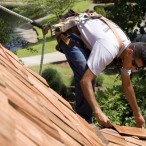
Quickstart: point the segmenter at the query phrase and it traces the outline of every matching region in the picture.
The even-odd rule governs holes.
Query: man
[[[78,21],[77,24],[78,31],[72,32],[66,35],[67,38],[60,36],[60,41],[59,46],[64,53],[74,73],[76,94],[76,109],[77,113],[83,117],[87,122],[92,123],[92,114],[94,113],[98,123],[105,127],[111,127],[112,125],[108,118],[103,112],[98,104],[95,97],[94,90],[94,81],[97,76],[116,58],[121,58],[122,62],[121,74],[122,84],[123,90],[131,107],[138,128],[139,127],[145,127],[145,121],[141,113],[137,103],[133,87],[130,81],[130,74],[132,70],[135,70],[135,66],[140,67],[146,65],[145,57],[146,51],[146,45],[141,43],[132,44],[129,39],[121,29],[115,24],[110,21],[111,28],[105,21],[94,17],[87,19],[81,19],[86,18],[85,14],[81,14],[83,15],[79,16],[81,21]],[[67,45],[67,39],[77,43],[72,43],[72,45]],[[136,51],[140,48],[142,53],[137,56]],[[143,52],[144,52],[144,56],[140,56]],[[87,47],[83,47],[85,43]]]

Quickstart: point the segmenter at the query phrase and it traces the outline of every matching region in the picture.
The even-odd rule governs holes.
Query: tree
[[[74,4],[76,0],[49,0],[47,4],[51,13],[56,15],[58,19],[59,17],[60,19],[60,17],[65,11],[70,9],[70,7],[71,9]]]
[[[74,2],[77,0],[26,0],[25,3],[27,4],[22,7],[16,8],[15,7],[14,11],[19,12],[19,13],[32,19],[34,19],[39,18],[48,14],[55,14],[58,19],[66,10],[67,10],[71,8],[74,4]]]
[[[26,4],[20,7],[15,8],[12,10],[20,14],[21,15],[25,16],[31,19],[35,19],[39,18],[48,14],[49,10],[49,9],[46,4],[47,0],[24,0],[23,2]]]
[[[145,19],[144,18],[146,11],[146,1],[144,0],[134,0],[131,2],[130,2],[126,0],[115,0],[114,5],[115,6],[106,8],[107,13],[107,17],[113,21],[114,22],[118,24],[127,34],[130,38],[132,41],[135,38],[139,30],[140,33],[145,34],[145,32],[144,30],[146,26],[145,25],[141,26],[141,22]],[[134,28],[137,26],[138,29]]]
[[[0,38],[0,43],[4,44],[9,42],[10,40],[10,35],[9,35],[12,31],[10,27],[9,27],[7,23],[5,23],[3,19],[0,18],[0,29],[1,27],[0,31],[0,35],[1,33]]]

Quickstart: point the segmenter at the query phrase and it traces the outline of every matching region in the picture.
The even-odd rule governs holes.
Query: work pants
[[[89,123],[91,123],[93,122],[92,118],[92,114],[93,114],[91,109],[83,94],[80,84],[80,80],[81,80],[87,68],[87,61],[90,54],[90,51],[78,45],[67,46],[64,42],[61,42],[60,45],[60,47],[65,55],[70,66],[74,74],[74,83],[75,87],[76,103],[76,112]],[[72,40],[77,41],[79,38],[72,34],[71,36],[70,34],[70,39],[74,39]]]

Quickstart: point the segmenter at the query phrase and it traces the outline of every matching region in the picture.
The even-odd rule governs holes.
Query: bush
[[[106,90],[102,91],[103,90],[98,90],[96,94],[97,101],[98,101],[100,106],[103,111],[109,118],[112,122],[113,123],[128,126],[136,126],[136,124],[134,120],[133,113],[131,109],[129,104],[126,99],[122,89],[122,86],[115,83],[111,88],[107,88]],[[146,77],[145,70],[131,74],[131,81],[133,85],[137,99],[138,104],[142,112],[142,114],[146,120],[146,109],[145,111],[146,99]],[[118,78],[117,82],[121,78]]]
[[[144,115],[145,121],[146,119],[146,108],[145,110],[146,103],[146,99],[145,101],[146,97],[146,89],[145,91],[146,87],[146,75],[145,70],[141,70],[140,72],[134,73],[131,77],[132,82],[135,92],[137,99],[138,104],[141,110],[143,115]]]
[[[45,69],[42,73],[42,77],[46,80],[50,87],[51,88],[64,98],[69,101],[71,101],[75,99],[74,97],[74,93],[71,92],[71,89],[66,86],[63,81],[60,73],[55,69],[48,67],[50,68]]]
[[[116,83],[110,88],[105,89],[107,90],[101,91],[103,90],[98,90],[96,94],[97,101],[98,101],[100,106],[103,111],[109,118],[112,122],[112,123],[117,124],[131,126],[135,126],[135,121],[133,119],[133,114],[131,109],[123,93],[121,85],[117,85]],[[118,80],[117,81],[118,83]]]
[[[9,27],[8,23],[7,23],[2,19],[0,17],[0,30],[1,28],[0,33],[1,33],[0,38],[0,43],[5,44],[9,43],[10,41],[10,33],[12,33],[12,29]]]
[[[47,69],[43,71],[42,76],[44,78],[45,78],[50,87],[60,94],[61,94],[62,86],[64,86],[64,84],[63,83],[60,75],[57,71],[57,70],[51,68],[47,68]]]

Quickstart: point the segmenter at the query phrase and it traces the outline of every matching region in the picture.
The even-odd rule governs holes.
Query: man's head
[[[146,66],[146,43],[140,42],[135,42],[137,43],[132,43],[124,50],[120,56],[120,57],[122,60],[122,65],[125,69],[134,70],[139,68],[144,67]]]
[[[133,65],[134,65],[138,67],[142,67],[146,66],[146,43],[141,42],[137,42],[135,43],[131,43],[129,46],[129,48],[133,50],[133,63],[132,61]],[[140,66],[137,64],[139,59],[140,62],[141,60],[141,65]]]

